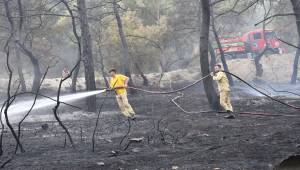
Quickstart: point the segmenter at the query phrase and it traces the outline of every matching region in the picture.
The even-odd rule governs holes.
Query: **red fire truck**
[[[275,31],[266,29],[265,30],[261,29],[255,29],[257,30],[250,31],[246,33],[241,36],[229,37],[220,37],[220,42],[226,58],[232,59],[237,58],[254,57],[265,49],[266,44],[268,48],[266,52],[269,53],[276,54],[283,53],[283,49],[281,47],[281,43],[276,37]],[[218,47],[216,47],[215,50],[217,54],[220,54],[220,51]]]

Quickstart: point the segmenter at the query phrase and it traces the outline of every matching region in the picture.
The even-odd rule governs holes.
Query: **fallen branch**
[[[0,168],[1,169],[6,168],[4,167],[14,159],[12,158],[14,157],[10,158],[1,165]]]

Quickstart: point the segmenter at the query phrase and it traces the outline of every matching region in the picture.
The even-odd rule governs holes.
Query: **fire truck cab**
[[[280,48],[281,44],[280,41],[276,38],[276,34],[273,30],[265,29],[266,30],[260,29],[255,29],[257,30],[250,31],[246,33],[241,36],[231,37],[226,38],[222,37],[221,36],[220,41],[223,51],[227,58],[242,58],[249,57],[249,54],[254,57],[258,54],[266,49],[267,47],[266,51],[267,53],[278,54],[283,52],[284,51]],[[220,55],[220,51],[219,48],[216,48],[216,53]]]

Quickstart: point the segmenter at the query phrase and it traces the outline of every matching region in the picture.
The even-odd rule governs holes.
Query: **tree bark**
[[[86,89],[88,91],[95,90],[96,88],[95,81],[94,64],[92,50],[92,45],[91,36],[89,30],[89,25],[87,16],[86,1],[84,0],[77,0],[77,4],[78,8],[80,22],[81,34],[82,54],[82,58],[83,60],[85,73]],[[88,97],[87,100],[88,111],[92,111],[92,112],[96,111],[96,96],[91,96],[93,97]]]
[[[200,42],[199,50],[200,58],[200,63],[202,75],[203,76],[210,74],[209,64],[208,55],[209,34],[210,18],[210,5],[209,0],[201,0],[199,5],[199,9],[202,13],[199,12],[199,17],[201,20]],[[209,103],[211,108],[215,110],[219,110],[219,101],[217,95],[217,94],[213,85],[213,82],[211,76],[203,81],[204,85],[204,89]]]
[[[293,6],[293,10],[295,14],[297,28],[298,36],[298,48],[300,45],[300,0],[291,0],[292,6]],[[296,84],[298,71],[298,66],[300,53],[300,49],[297,49],[297,50],[294,61],[293,68],[293,72],[291,78],[291,84]]]
[[[124,72],[126,76],[130,78],[129,82],[129,86],[134,86],[131,77],[130,65],[129,56],[129,52],[127,43],[126,38],[124,33],[123,28],[121,17],[120,17],[118,8],[119,8],[116,0],[113,0],[113,6],[114,12],[118,27],[120,39],[121,39],[121,43],[123,52],[123,62]],[[132,94],[136,93],[136,91],[132,89],[129,89],[130,93]]]

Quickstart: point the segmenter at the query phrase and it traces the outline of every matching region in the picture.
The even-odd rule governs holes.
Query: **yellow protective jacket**
[[[125,84],[125,82],[128,77],[125,76],[121,74],[116,74],[114,78],[113,76],[110,80],[110,88],[114,89],[115,88],[117,89],[115,90],[117,94],[126,94],[127,92],[125,88],[117,88],[119,87],[123,87]]]
[[[219,92],[226,91],[230,91],[229,82],[227,77],[225,73],[221,71],[217,72],[213,77],[213,80],[217,81],[218,87]]]

